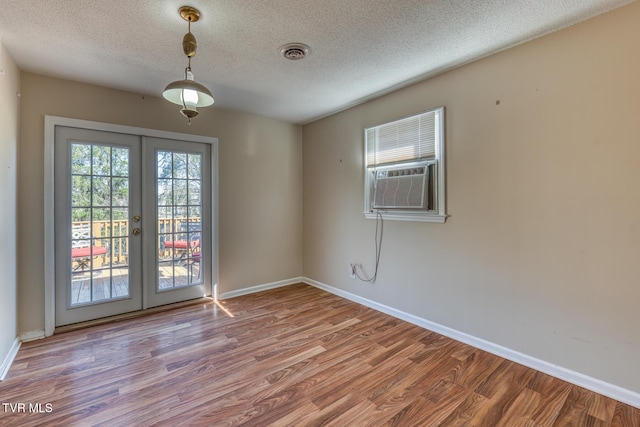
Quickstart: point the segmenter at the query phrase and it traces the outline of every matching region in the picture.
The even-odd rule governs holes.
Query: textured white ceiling
[[[180,44],[188,25],[178,14],[179,7],[185,4],[199,8],[203,17],[191,27],[199,46],[192,65],[196,79],[211,88],[218,107],[239,110],[299,123],[305,123],[362,102],[399,87],[633,2],[627,0],[262,0],[0,0],[0,40],[23,70],[101,85],[158,97],[168,83],[182,78],[186,61]],[[311,46],[311,54],[302,61],[288,61],[279,56],[279,46],[290,42],[301,42]]]

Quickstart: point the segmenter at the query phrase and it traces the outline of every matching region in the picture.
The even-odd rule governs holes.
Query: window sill
[[[417,222],[422,222],[445,223],[447,215],[443,215],[426,213],[402,212],[381,212],[383,219],[388,220],[410,221]],[[365,218],[370,219],[376,219],[377,217],[376,212],[364,212]]]

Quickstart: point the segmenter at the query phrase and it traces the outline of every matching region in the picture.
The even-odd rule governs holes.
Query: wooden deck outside
[[[129,297],[128,268],[125,266],[114,266],[114,268],[105,267],[98,269],[72,272],[72,278],[71,291],[72,305]],[[191,276],[191,283],[198,282],[200,263],[173,262],[169,260],[160,263],[159,289],[161,290],[190,285],[189,279]]]
[[[71,258],[71,305],[86,304],[128,297],[129,293],[128,272],[126,264],[128,263],[128,240],[129,220],[104,220],[100,221],[72,221],[72,229],[78,230],[72,237],[72,248],[90,246],[108,249],[95,256],[79,255]],[[176,217],[174,218],[159,218],[157,226],[158,233],[157,242],[159,265],[159,280],[158,286],[160,290],[186,286],[199,281],[200,277],[199,254],[197,260],[189,257],[200,251],[199,238],[193,239],[200,231],[189,231],[189,224],[200,224],[200,217]],[[172,245],[179,241],[198,242],[197,246],[193,245],[181,247]]]

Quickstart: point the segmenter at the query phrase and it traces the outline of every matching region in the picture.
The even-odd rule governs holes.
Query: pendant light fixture
[[[184,6],[179,9],[180,16],[188,22],[188,33],[184,36],[182,44],[184,53],[188,59],[188,64],[185,70],[185,76],[184,80],[175,81],[167,85],[163,92],[163,97],[169,101],[182,107],[180,111],[188,120],[189,125],[192,118],[198,115],[197,107],[204,107],[212,105],[214,101],[212,94],[205,86],[195,81],[191,69],[191,58],[196,55],[197,44],[195,36],[191,33],[190,28],[191,23],[199,20],[200,16],[200,12],[195,8],[188,6]]]

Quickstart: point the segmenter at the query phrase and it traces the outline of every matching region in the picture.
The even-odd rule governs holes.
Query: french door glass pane
[[[156,209],[158,221],[157,227],[158,237],[158,272],[157,291],[164,291],[187,286],[203,284],[203,278],[200,273],[202,266],[200,241],[202,233],[201,219],[202,203],[202,155],[172,151],[157,150],[156,159],[157,178],[156,183],[157,202]]]
[[[76,306],[130,297],[129,281],[128,250],[129,242],[128,227],[129,207],[129,165],[130,153],[129,149],[97,144],[81,143],[72,143],[71,148],[71,279],[70,306]]]

